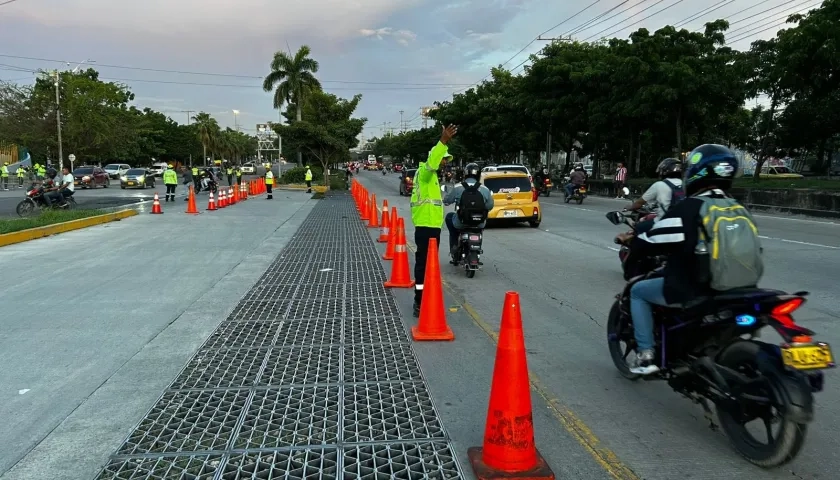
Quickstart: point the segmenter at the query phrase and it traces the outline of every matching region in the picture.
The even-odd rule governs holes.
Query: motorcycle
[[[631,252],[630,247],[630,238],[624,243],[617,236],[613,242],[620,247],[618,253],[624,275],[624,279],[628,280],[639,275],[643,275],[664,265],[665,256],[658,256],[642,258],[634,258],[632,262],[627,262]],[[636,225],[640,222],[654,219],[657,216],[646,205],[636,211],[614,211],[606,213],[606,218],[615,225],[625,224],[631,229],[625,233],[635,237],[636,233]]]
[[[551,191],[553,187],[553,185],[550,178],[544,178],[537,187],[538,195],[545,195],[546,197],[550,196]]]
[[[665,380],[673,390],[701,406],[712,429],[721,427],[735,449],[751,463],[764,468],[778,467],[793,460],[803,446],[808,424],[814,419],[814,393],[823,391],[823,370],[835,367],[830,345],[812,339],[814,332],[795,323],[791,314],[805,302],[808,292],[787,293],[779,290],[748,288],[719,293],[676,308],[654,306],[656,363],[661,371],[643,377],[630,371],[625,359],[636,347],[629,305],[631,287],[639,281],[649,278],[649,274],[632,279],[617,296],[609,314],[607,329],[609,355],[622,376],[630,380]],[[758,341],[759,329],[769,325],[784,339],[780,346]],[[764,445],[749,432],[745,424],[758,419],[763,420],[768,441]],[[771,440],[773,421],[780,426],[779,434]],[[710,402],[716,406],[718,425],[714,421]]]
[[[387,170],[383,168],[382,170],[382,174],[383,176],[387,174]]]
[[[482,229],[466,227],[460,230],[456,249],[451,254],[452,259],[451,263],[457,267],[463,266],[464,267],[467,278],[473,278],[482,264],[480,261],[480,257],[483,252],[482,247],[483,234]]]
[[[45,196],[47,192],[44,191],[53,185],[53,181],[49,181],[44,184],[32,184],[25,193],[26,197],[16,206],[16,213],[21,217],[29,217],[48,209],[53,210],[67,210],[76,208],[77,204],[72,196],[66,196],[64,205],[58,205],[55,203],[48,205]]]
[[[581,185],[574,188],[572,196],[566,195],[564,201],[568,204],[571,200],[575,200],[578,205],[582,204],[583,201],[586,197],[587,190],[585,185]]]

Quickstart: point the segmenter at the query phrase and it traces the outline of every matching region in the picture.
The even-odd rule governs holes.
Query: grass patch
[[[75,210],[64,210],[46,211],[37,216],[25,218],[0,219],[0,234],[5,234],[17,232],[28,229],[40,227],[106,214],[106,212],[99,210],[93,210],[77,209]]]

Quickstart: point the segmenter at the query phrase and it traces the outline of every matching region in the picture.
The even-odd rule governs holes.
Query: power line
[[[208,72],[200,72],[160,69],[140,67],[134,67],[122,65],[105,64],[95,63],[94,67],[110,68],[152,72],[159,73],[169,73],[186,75],[209,76],[249,79],[256,79],[263,80],[265,76],[243,75]],[[353,81],[337,80],[318,80],[322,83],[355,84],[378,85],[396,85],[419,86],[462,86],[467,84],[416,83],[388,82]],[[42,58],[5,54],[0,54],[0,57],[36,61],[60,63],[68,63],[68,61],[64,60]]]
[[[586,27],[576,31],[573,33],[579,34],[584,31],[596,26],[600,25],[620,15],[625,12],[641,5],[651,0],[641,0],[641,1],[629,6],[628,7],[617,12],[615,14],[591,24]],[[624,3],[617,5],[619,6]],[[604,13],[609,13],[608,11]]]
[[[820,5],[821,1],[794,12],[788,14],[785,19],[779,22],[780,19],[775,19],[753,28],[747,31],[735,36],[735,38],[727,39],[727,43],[734,43],[759,34],[771,29],[782,26],[788,23],[787,19],[791,16],[811,9],[816,8]],[[768,27],[767,25],[775,22],[778,22]]]
[[[778,17],[769,21],[774,22],[779,20],[778,16],[779,14],[790,16],[792,13],[781,12],[777,12],[766,16],[733,30],[727,32],[727,34],[732,35],[737,32],[745,30],[752,26],[766,21],[774,17]],[[801,6],[805,4],[813,2],[815,0],[806,0],[795,5],[787,8],[786,10],[790,10]],[[739,37],[742,34],[738,34]]]
[[[0,6],[6,5],[14,2],[18,0],[8,0],[1,3],[0,2]]]
[[[595,25],[599,24],[614,17],[614,15],[600,22],[593,23],[600,19],[614,10],[627,3],[630,0],[626,0],[621,3],[584,23],[570,30],[563,34],[563,36],[569,36],[578,33],[583,30],[590,28]],[[649,0],[643,0],[639,3],[643,3]],[[628,9],[633,7],[631,5]],[[621,14],[620,12],[615,15]]]
[[[734,2],[736,0],[722,0],[722,1],[714,5],[703,10],[699,13],[694,14],[674,24],[674,28],[678,28],[684,25],[692,22],[703,16],[708,14]]]
[[[731,26],[753,18],[757,15],[776,9],[794,2],[796,0],[789,0],[779,5],[762,11],[755,14],[733,22],[729,22],[729,26]],[[728,16],[731,18],[738,15],[742,13],[750,10],[760,5],[767,3],[768,0],[765,0],[754,4],[749,7],[745,8],[734,13]],[[696,29],[693,31],[697,32],[704,29],[705,25],[704,26]]]
[[[678,1],[668,6],[661,9],[654,13],[635,22],[620,28],[616,30],[611,33],[603,36],[606,37],[613,36],[619,32],[638,24],[652,17],[681,3],[686,0],[678,0]],[[657,5],[655,4],[650,7]],[[661,2],[661,0],[657,4]],[[598,34],[594,35],[597,36]]]

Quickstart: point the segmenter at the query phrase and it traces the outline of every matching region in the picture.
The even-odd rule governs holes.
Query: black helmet
[[[577,164],[576,162],[574,169],[577,170],[583,170],[584,168],[583,164],[579,162]]]
[[[57,171],[55,168],[50,167],[46,172],[48,176],[49,177],[51,178],[56,176],[58,172]]]
[[[683,167],[681,162],[674,158],[667,158],[662,160],[657,167],[657,173],[661,179],[670,178],[681,178],[683,174]]]
[[[688,163],[684,178],[684,187],[686,195],[691,196],[712,186],[727,192],[730,189],[739,169],[739,161],[733,152],[725,146],[716,144],[705,144],[697,147],[688,154]]]
[[[468,163],[464,168],[464,174],[463,176],[464,180],[470,178],[474,178],[475,180],[479,180],[480,174],[480,170],[479,166],[475,163]]]

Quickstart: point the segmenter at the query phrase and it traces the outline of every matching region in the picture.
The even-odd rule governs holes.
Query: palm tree
[[[263,87],[266,92],[274,91],[273,105],[277,110],[281,109],[284,103],[294,103],[296,107],[296,121],[302,121],[302,105],[310,91],[321,89],[320,83],[314,75],[319,70],[319,63],[310,57],[311,50],[308,45],[302,45],[294,56],[282,51],[276,52],[271,63],[271,71],[264,80]],[[298,150],[298,165],[302,165],[302,153]]]
[[[216,120],[208,114],[204,112],[200,112],[193,117],[193,119],[198,129],[198,135],[203,147],[203,163],[207,165],[207,155],[206,153],[208,148],[214,148],[219,132],[219,126]]]

